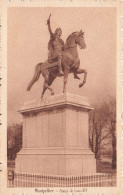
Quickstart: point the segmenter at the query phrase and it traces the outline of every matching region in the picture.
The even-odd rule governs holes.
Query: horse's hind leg
[[[56,76],[54,76],[50,75],[49,79],[48,86],[52,86],[51,85],[56,78]]]
[[[66,93],[66,86],[68,77],[69,69],[67,68],[65,68],[64,73],[64,80],[63,93]]]
[[[46,83],[45,81],[44,86],[51,91],[51,95],[54,95],[54,90],[50,87],[49,86],[47,82]]]
[[[42,95],[41,93],[41,98],[43,98],[43,96],[46,90],[47,89],[45,85],[43,87]]]
[[[51,82],[52,83],[49,78],[49,75],[47,75],[43,78],[45,79],[42,93],[41,97],[42,99],[45,92],[47,88],[48,89],[51,91],[51,95],[54,95],[54,90],[50,87],[49,86],[49,82]]]
[[[41,62],[40,64],[39,64],[36,66],[34,74],[32,79],[28,85],[27,90],[27,91],[31,91],[30,90],[33,85],[39,78],[41,73],[41,69],[40,68],[42,64]]]

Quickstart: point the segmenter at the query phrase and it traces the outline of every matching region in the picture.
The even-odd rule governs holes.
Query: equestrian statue
[[[51,95],[54,95],[54,90],[50,87],[54,80],[58,77],[64,76],[64,83],[63,90],[64,94],[66,91],[66,87],[68,75],[69,73],[73,73],[75,79],[80,79],[77,74],[81,74],[84,73],[84,75],[83,82],[79,84],[79,87],[82,87],[86,81],[87,73],[88,72],[84,69],[79,68],[80,66],[80,61],[78,56],[77,45],[81,48],[79,49],[85,49],[86,47],[84,39],[84,33],[82,30],[75,32],[71,33],[68,37],[65,44],[64,45],[64,41],[61,38],[62,32],[61,28],[57,28],[54,34],[51,29],[50,21],[51,13],[47,21],[48,28],[50,35],[50,39],[48,45],[48,50],[49,50],[48,54],[48,58],[44,63],[40,63],[36,65],[34,75],[27,88],[27,91],[31,91],[30,90],[33,85],[39,78],[42,73],[44,80],[43,90],[41,96],[42,99],[45,92],[47,88],[51,91]]]

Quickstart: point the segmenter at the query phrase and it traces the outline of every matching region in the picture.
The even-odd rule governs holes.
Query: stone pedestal
[[[65,93],[67,94],[61,94],[55,95],[43,100],[36,100],[26,103],[20,111],[23,116],[23,146],[21,150],[17,155],[15,166],[15,172],[20,173],[33,173],[53,175],[77,175],[95,173],[96,171],[96,161],[93,154],[89,148],[89,137],[88,133],[89,127],[89,120],[88,122],[89,113],[88,112],[92,109],[89,104],[87,98],[71,94]]]

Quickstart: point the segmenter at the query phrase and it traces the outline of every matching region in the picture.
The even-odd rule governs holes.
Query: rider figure
[[[51,62],[53,60],[57,59],[58,63],[59,76],[63,76],[65,74],[62,71],[62,66],[61,62],[62,58],[62,52],[63,52],[65,47],[64,46],[64,41],[60,38],[62,34],[62,32],[61,28],[57,28],[55,31],[55,33],[52,32],[50,24],[50,20],[51,14],[48,20],[47,19],[48,29],[50,33],[50,40],[48,44],[49,53],[48,56],[48,61]]]
[[[63,40],[60,38],[62,34],[62,32],[61,28],[57,28],[55,31],[55,33],[52,32],[50,24],[50,21],[51,13],[47,21],[48,27],[48,29],[50,33],[50,40],[48,44],[48,48],[49,52],[48,57],[48,62],[50,62],[50,63],[56,60],[58,61],[58,64],[59,76],[63,76],[65,74],[62,71],[62,66],[61,62],[62,58],[62,54],[65,49],[65,45]],[[76,79],[80,79],[76,73],[74,71],[73,75],[74,73],[74,78]]]

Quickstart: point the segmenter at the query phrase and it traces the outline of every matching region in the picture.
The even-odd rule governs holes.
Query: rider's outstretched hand
[[[50,22],[51,13],[47,21],[47,24],[51,23]]]

